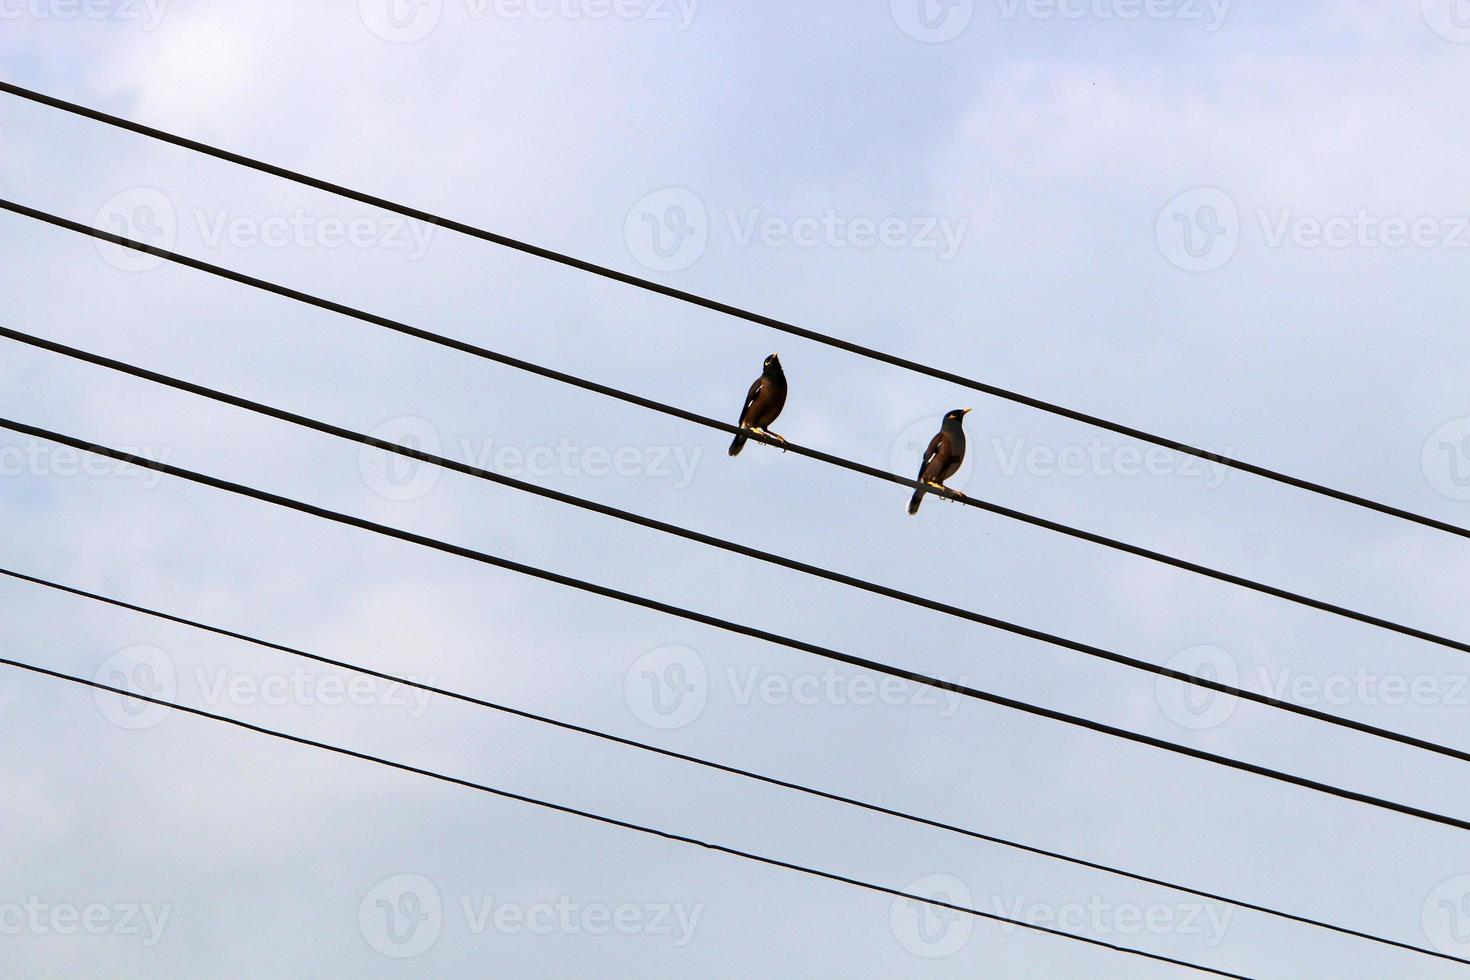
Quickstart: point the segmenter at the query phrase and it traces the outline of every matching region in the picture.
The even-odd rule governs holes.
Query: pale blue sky
[[[1470,524],[1466,157],[1470,32],[1451,4],[1156,2],[1134,20],[1113,0],[803,3],[623,0],[257,3],[0,1],[0,74],[8,80],[907,356],[1463,524]],[[907,688],[877,698],[851,672],[808,657],[172,481],[96,471],[2,433],[4,565],[609,731],[1171,880],[1470,956],[1470,838],[1457,832],[978,704],[918,703]],[[50,680],[1,673],[0,963],[6,976],[189,977],[701,976],[1162,977],[1176,971],[1073,942],[976,923],[968,933],[863,892],[466,792],[182,716],[136,717]],[[909,519],[905,491],[757,445],[730,461],[727,438],[178,268],[143,268],[70,233],[0,216],[0,323],[356,428],[437,439],[443,451],[586,496],[1157,662],[1226,664],[1244,685],[1464,748],[1470,701],[1463,656],[934,500]],[[184,252],[731,420],[764,355],[779,351],[793,390],[777,432],[873,465],[900,469],[947,409],[971,404],[968,493],[1456,637],[1470,636],[1466,542],[1240,475],[1130,458],[1125,440],[437,230],[405,229],[369,209],[6,97],[0,100],[0,195],[77,219],[168,237]],[[800,638],[1433,810],[1470,813],[1470,791],[1458,764],[1249,706],[1185,703],[1151,677],[601,519],[461,476],[394,471],[346,445],[7,343],[0,344],[3,414]],[[974,904],[1249,975],[1451,977],[1452,965],[1140,886],[456,705],[340,691],[290,658],[6,581],[4,655],[91,677],[147,664],[188,703],[602,813],[898,887],[962,882]],[[26,906],[108,912],[98,935],[64,934]],[[696,690],[666,716],[650,700],[672,664]],[[1382,692],[1400,681],[1422,692],[1402,705]]]

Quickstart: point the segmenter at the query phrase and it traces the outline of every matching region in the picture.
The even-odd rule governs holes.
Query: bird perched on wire
[[[917,480],[937,489],[947,489],[942,483],[956,473],[963,462],[966,449],[966,439],[962,426],[964,417],[971,409],[955,409],[943,417],[940,430],[930,442],[922,458]],[[921,487],[914,492],[908,506],[908,514],[915,515],[918,511],[926,490]],[[959,491],[950,491],[960,496]]]
[[[773,353],[764,360],[762,374],[751,386],[746,397],[739,419],[740,429],[767,436],[783,444],[786,440],[767,429],[779,416],[785,404],[788,390],[787,381],[777,355]],[[729,448],[729,455],[733,457],[739,454],[747,441],[747,435],[743,432],[736,435]]]

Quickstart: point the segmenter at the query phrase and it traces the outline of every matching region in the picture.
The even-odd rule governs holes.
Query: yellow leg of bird
[[[782,447],[782,451],[785,452],[785,448],[786,440],[782,437],[761,427],[752,427],[750,431],[763,437],[771,439],[777,443]]]

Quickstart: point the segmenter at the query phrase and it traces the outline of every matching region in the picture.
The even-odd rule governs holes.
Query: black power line
[[[469,548],[168,464],[2,417],[0,428],[43,439],[220,490],[347,526],[353,527],[563,586],[811,654],[837,662],[1040,717],[1333,796],[1463,830],[1470,830],[1470,820],[1442,814],[1220,755],[945,680],[908,669],[882,663],[750,626]]]
[[[1,567],[0,575],[60,592],[250,644],[281,653],[349,671],[476,706],[673,759],[940,830],[1205,899],[1417,953],[1470,965],[1467,959],[1318,920],[1227,897],[920,816],[702,758],[464,694],[237,632]]]
[[[1470,538],[1469,529],[1262,466],[1230,458],[1202,448],[970,378],[633,275],[356,190],[113,115],[0,81],[2,92],[306,186],[632,286],[943,381],[1249,473],[1267,479],[1455,535]]]
[[[869,890],[1043,933],[1215,975],[1245,980],[1250,978],[1181,960],[968,907],[761,855],[527,796],[422,768],[254,724],[194,707],[167,701],[31,664],[0,657],[0,664],[37,674],[175,710],[309,747],[346,756],[487,793],[506,799],[685,844]]]
[[[627,522],[951,616],[1057,646],[1103,660],[1348,729],[1470,763],[1469,752],[1177,670],[879,584],[541,486],[432,453],[391,442],[137,366],[0,326],[1,337],[315,431],[443,468]]]
[[[729,424],[472,344],[157,247],[126,238],[1,198],[0,208],[103,241],[134,250],[295,301],[352,318],[543,377],[729,433],[738,433],[827,463],[910,488],[917,488],[994,514],[1338,616],[1470,654],[1470,644],[1175,557],[948,490],[931,486],[869,466],[789,442],[779,443]]]

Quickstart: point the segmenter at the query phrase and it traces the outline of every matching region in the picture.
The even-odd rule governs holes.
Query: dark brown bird
[[[939,489],[949,489],[943,486],[944,481],[954,475],[963,463],[966,449],[966,439],[962,428],[963,418],[971,409],[956,409],[944,416],[940,430],[931,441],[922,458],[917,480]],[[922,488],[915,491],[909,503],[908,514],[915,515],[918,511],[926,490]],[[950,491],[961,496],[958,491]]]
[[[788,389],[787,381],[777,355],[773,353],[765,359],[761,376],[751,385],[739,418],[739,426],[754,433],[770,437],[784,444],[783,438],[765,429],[778,418],[785,404]],[[729,455],[733,457],[739,454],[748,439],[744,432],[736,435],[729,448]]]

